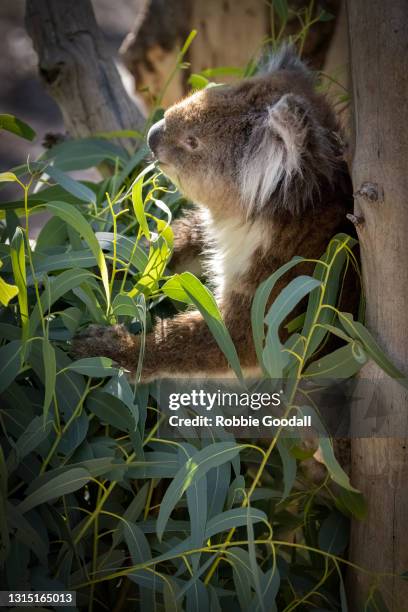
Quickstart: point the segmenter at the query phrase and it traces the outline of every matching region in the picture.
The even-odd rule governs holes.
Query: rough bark
[[[323,72],[326,76],[327,84],[327,94],[335,109],[342,128],[346,136],[346,141],[350,141],[350,103],[344,98],[350,93],[350,73],[349,64],[348,31],[347,16],[345,0],[343,0],[339,11],[333,36],[325,58]]]
[[[39,71],[48,91],[58,104],[62,112],[65,125],[69,134],[76,137],[88,136],[100,131],[112,131],[124,129],[140,129],[144,122],[143,114],[126,92],[115,64],[108,52],[102,35],[97,25],[90,0],[75,2],[71,0],[27,0],[26,9],[26,26],[38,55],[39,61]]]
[[[352,171],[356,194],[355,215],[365,220],[357,227],[361,245],[363,273],[367,302],[367,325],[391,359],[406,374],[408,370],[408,255],[407,246],[408,224],[408,105],[408,5],[406,0],[375,0],[358,2],[347,0],[353,91],[355,147]],[[376,438],[356,439],[352,441],[352,483],[363,492],[368,502],[368,516],[366,521],[352,524],[351,561],[373,571],[392,572],[397,575],[383,580],[383,596],[391,611],[407,610],[408,585],[396,576],[408,569],[408,440],[408,395],[396,381],[392,384],[383,379],[373,400],[378,413],[390,415],[386,420],[390,435],[381,439]],[[354,572],[349,577],[349,593],[352,610],[358,610],[372,580],[364,573]],[[364,373],[364,377],[377,378],[384,376],[371,364]]]

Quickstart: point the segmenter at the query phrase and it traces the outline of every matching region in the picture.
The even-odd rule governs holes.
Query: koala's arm
[[[174,250],[170,264],[170,268],[175,272],[182,272],[188,270],[197,274],[201,272],[199,258],[205,245],[204,229],[201,217],[201,213],[197,208],[189,211],[182,217],[178,219],[171,225],[174,233]]]
[[[147,335],[142,372],[142,380],[147,381],[157,378],[165,377],[188,376],[192,374],[210,375],[216,373],[221,376],[227,373],[229,368],[226,358],[218,346],[201,314],[197,311],[188,311],[173,318],[160,321],[151,333]],[[92,326],[86,330],[85,335],[77,337],[74,343],[74,352],[77,357],[102,356],[109,357],[130,372],[133,377],[137,368],[140,346],[140,336],[131,335],[121,324],[110,327]],[[237,349],[242,366],[255,365],[256,361],[252,341],[248,310],[237,309],[232,317],[227,318],[227,326]]]

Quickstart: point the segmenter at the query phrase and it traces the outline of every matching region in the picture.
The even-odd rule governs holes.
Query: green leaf
[[[335,17],[334,15],[325,10],[321,10],[320,14],[319,12],[318,20],[321,22],[325,22],[333,20]]]
[[[8,475],[7,468],[3,451],[1,444],[0,447],[0,494],[5,501],[8,495]]]
[[[244,69],[234,66],[217,66],[217,67],[205,69],[200,73],[209,78],[221,76],[228,76],[243,77]]]
[[[330,242],[319,263],[316,264],[313,277],[323,283],[323,296],[321,289],[317,289],[311,292],[308,302],[302,334],[305,338],[310,336],[306,353],[305,358],[312,356],[323,341],[327,333],[325,324],[331,324],[335,317],[335,311],[331,308],[322,308],[321,305],[325,305],[336,306],[339,299],[339,295],[341,286],[341,275],[344,269],[346,261],[349,256],[346,247],[351,248],[356,244],[356,240],[344,234],[337,234]]]
[[[281,501],[284,501],[289,495],[293,487],[295,481],[297,470],[297,465],[296,461],[294,457],[290,452],[287,444],[289,440],[281,439],[277,443],[277,448],[281,458],[283,468],[283,472],[284,490],[282,496]]]
[[[221,513],[224,507],[228,492],[231,475],[231,464],[226,463],[209,471],[207,476],[209,501],[208,508],[208,517],[211,518]]]
[[[47,287],[42,294],[40,299],[42,312],[48,311],[54,303],[69,291],[85,282],[86,281],[92,279],[94,275],[90,271],[79,269],[71,269],[63,272],[57,276],[50,279]],[[38,302],[31,313],[30,322],[30,335],[34,336],[38,325],[40,321],[40,311]]]
[[[261,589],[262,597],[264,602],[268,603],[268,612],[278,612],[275,601],[277,595],[279,590],[280,584],[280,576],[278,568],[275,566],[265,573],[260,575]],[[253,602],[254,608],[254,612],[257,612],[261,609],[255,597]]]
[[[364,520],[367,515],[368,509],[366,501],[362,494],[342,489],[339,495],[336,499],[336,504],[343,513],[350,513],[354,517],[359,520]]]
[[[28,208],[32,209],[49,201],[61,200],[73,205],[80,206],[84,205],[82,199],[79,199],[66,191],[63,187],[57,184],[43,187],[34,193],[30,193],[28,201]],[[0,203],[0,209],[16,213],[24,211],[25,207],[24,199],[14,200]],[[48,234],[48,224],[46,223],[41,229],[38,239],[40,239],[40,244],[44,237],[44,233]],[[88,186],[92,190],[94,184],[88,181],[83,181],[83,184]],[[51,242],[54,240],[54,236],[48,236]],[[32,210],[33,215],[34,214],[39,211]],[[38,250],[38,245],[36,242],[36,250]]]
[[[124,149],[109,141],[104,139],[90,138],[82,138],[74,140],[68,140],[54,146],[42,158],[46,160],[53,160],[54,165],[63,171],[80,170],[96,166],[107,160],[115,164],[117,160],[122,163],[126,163],[128,159],[128,155]]]
[[[78,251],[72,251],[55,255],[47,255],[44,253],[39,253],[34,256],[33,260],[36,276],[38,276],[45,272],[47,273],[53,271],[61,271],[65,269],[80,268],[91,268],[96,266],[96,259],[90,250],[86,249]],[[28,284],[33,284],[33,279],[31,276],[28,280]]]
[[[221,513],[208,521],[205,532],[205,539],[211,538],[218,533],[228,531],[229,529],[247,525],[247,521],[249,520],[253,523],[262,521],[268,525],[268,520],[266,514],[262,511],[252,507],[249,509],[240,507],[238,508],[234,508]]]
[[[9,302],[18,294],[19,290],[17,286],[7,283],[4,279],[0,277],[0,303],[4,306],[8,306]],[[0,270],[3,264],[0,260]]]
[[[0,130],[4,129],[9,132],[19,136],[27,140],[31,141],[36,137],[36,132],[26,123],[13,115],[9,114],[0,114]]]
[[[4,173],[0,173],[0,182],[19,182],[17,177],[14,173],[10,172],[2,172]]]
[[[30,524],[29,520],[20,513],[17,507],[9,503],[7,509],[7,518],[11,528],[16,529],[16,538],[32,550],[42,564],[45,566],[47,565],[47,557],[49,549],[48,541],[46,541],[38,531]]]
[[[171,254],[171,250],[166,240],[161,235],[153,244],[152,242],[148,260],[148,261],[142,275],[134,289],[128,295],[132,297],[142,291],[148,293],[157,289],[159,280],[161,279]]]
[[[286,24],[288,19],[289,13],[289,8],[287,0],[273,0],[273,6],[280,19],[282,23],[282,25]]]
[[[190,298],[183,288],[180,280],[179,275],[175,275],[165,282],[161,289],[164,294],[170,298],[184,303],[191,304],[192,302]]]
[[[340,583],[340,594],[341,612],[348,612],[347,596],[343,579],[341,572],[340,571],[338,572]]]
[[[127,476],[130,478],[144,479],[149,478],[172,478],[177,474],[179,463],[175,454],[172,453],[156,452],[145,454],[145,460],[141,461],[133,461],[128,464]]]
[[[128,236],[120,235],[116,237],[116,252],[118,260],[128,263],[135,267],[138,272],[143,272],[147,266],[148,258],[146,254],[136,241]],[[108,250],[112,253],[114,249],[115,235],[111,232],[96,232],[96,236],[100,245],[104,250]]]
[[[367,357],[360,343],[354,341],[339,349],[313,362],[308,366],[303,375],[305,378],[316,376],[325,379],[335,378],[335,379],[352,377],[359,371],[367,360]]]
[[[192,483],[206,474],[210,469],[233,459],[240,451],[244,445],[238,445],[234,442],[219,442],[207,446],[188,459],[185,464],[178,472],[168,488],[161,503],[157,523],[157,534],[160,540],[161,540],[166,524],[175,506],[183,494]]]
[[[150,233],[144,208],[143,193],[143,189],[144,179],[147,174],[155,168],[155,164],[150,164],[141,172],[135,180],[132,186],[132,203],[135,216],[140,226],[141,231],[144,236],[150,241]]]
[[[14,173],[10,172],[2,172],[4,173],[0,173],[0,182],[19,182],[18,178],[17,177]]]
[[[165,612],[182,612],[182,609],[177,598],[179,591],[176,581],[168,576],[164,579],[163,590],[163,598],[164,602]]]
[[[14,340],[0,348],[0,394],[10,385],[19,372],[21,363],[20,353],[21,355],[22,346],[20,340]]]
[[[112,546],[116,547],[123,538],[124,527],[127,522],[134,522],[138,519],[140,514],[144,509],[149,489],[149,484],[147,481],[141,488],[131,502],[123,515],[117,524],[117,526],[112,535]]]
[[[89,419],[85,412],[81,412],[78,416],[76,416],[64,433],[58,445],[58,452],[64,455],[69,455],[80,446],[85,439],[89,428]]]
[[[118,370],[104,388],[104,392],[110,394],[120,400],[124,404],[126,405],[129,410],[134,422],[134,429],[136,429],[139,418],[139,414],[138,407],[135,403],[134,393],[123,370]]]
[[[25,457],[30,453],[38,448],[41,443],[48,437],[52,427],[52,419],[45,422],[43,416],[36,416],[29,424],[17,440],[7,459],[7,464],[9,472],[14,471]]]
[[[256,555],[256,550],[254,542],[255,538],[254,533],[253,524],[251,520],[249,501],[246,509],[247,513],[247,520],[246,524],[247,528],[249,560],[250,562],[252,573],[252,577],[258,602],[262,612],[266,612],[261,588],[262,570],[259,568]]]
[[[186,612],[207,612],[210,610],[209,603],[209,596],[208,591],[206,587],[202,581],[197,580],[191,586],[186,593]]]
[[[27,289],[27,282],[26,275],[24,234],[22,229],[18,227],[16,230],[11,243],[11,247],[10,251],[14,280],[18,288],[18,298],[20,310],[20,314],[22,323],[22,337],[23,341],[27,340],[29,332],[28,306]]]
[[[74,294],[80,301],[84,303],[89,312],[90,317],[94,323],[102,324],[106,325],[107,323],[105,315],[92,287],[88,283],[84,283],[79,287],[74,287],[72,290]]]
[[[90,189],[80,182],[74,179],[54,166],[47,166],[45,171],[51,178],[68,192],[80,200],[87,203],[96,203],[96,194]]]
[[[251,312],[251,322],[255,348],[259,363],[262,364],[263,347],[265,338],[265,311],[269,297],[278,280],[288,271],[304,259],[300,257],[295,257],[289,262],[282,266],[267,279],[260,284],[255,294],[252,305]]]
[[[142,531],[137,525],[136,523],[126,520],[123,529],[124,537],[134,565],[150,560],[152,557],[149,544],[146,537]]]
[[[108,307],[110,303],[110,295],[108,271],[104,255],[92,228],[83,215],[78,210],[63,202],[49,202],[44,206],[47,210],[61,218],[83,236],[97,261],[97,264],[100,270]]]
[[[335,555],[341,554],[347,548],[349,537],[349,521],[340,513],[336,511],[332,511],[329,515],[323,522],[319,530],[318,543],[320,549]]]
[[[189,34],[185,42],[184,43],[179,55],[178,60],[182,59],[187,52],[193,41],[197,35],[197,30],[193,29]]]
[[[119,138],[134,138],[139,139],[143,138],[143,134],[137,130],[125,129],[120,130],[115,130],[99,132],[95,133],[95,137],[100,138],[112,139]]]
[[[88,409],[98,416],[99,420],[103,423],[107,423],[115,427],[121,431],[127,431],[129,432],[134,430],[134,421],[127,409],[125,411],[123,403],[116,398],[102,391],[97,389],[88,394],[87,401]]]
[[[56,361],[55,352],[53,347],[47,338],[42,338],[42,352],[44,365],[45,379],[45,390],[43,406],[43,412],[44,424],[47,419],[48,414],[55,390],[56,378]]]
[[[193,88],[191,89],[198,90],[203,89],[208,86],[209,82],[209,80],[201,74],[192,73],[189,77],[188,80],[188,84]]]
[[[51,217],[43,226],[37,238],[36,242],[35,251],[33,257],[41,260],[41,251],[46,251],[48,257],[48,249],[57,246],[64,246],[64,250],[67,249],[65,245],[68,237],[66,223],[61,219],[57,217]],[[51,187],[49,189],[53,189],[56,187]],[[30,195],[30,200],[33,198]],[[49,198],[54,200],[56,198]]]
[[[328,437],[321,437],[319,440],[319,450],[324,463],[332,479],[343,488],[353,492],[359,493],[358,490],[351,486],[349,478],[339,464],[334,454],[333,447]]]
[[[242,373],[237,352],[230,335],[224,323],[216,302],[210,291],[192,274],[187,271],[178,276],[182,287],[192,302],[198,309],[205,320],[215,340],[225,356],[238,378],[242,379]]]
[[[116,317],[123,316],[127,316],[139,319],[139,310],[138,305],[134,298],[130,297],[129,295],[117,294],[114,299],[112,303],[112,310],[115,316]]]
[[[339,313],[339,320],[342,326],[351,337],[360,341],[368,355],[381,369],[391,377],[399,379],[403,386],[408,386],[405,376],[392,362],[381,348],[372,335],[362,324],[354,320],[351,314],[347,313]]]
[[[10,547],[9,528],[6,515],[6,507],[8,492],[8,475],[7,468],[2,447],[0,445],[0,537],[0,566],[2,566],[9,553]]]
[[[283,369],[288,361],[288,354],[282,352],[282,345],[279,338],[279,328],[281,324],[286,317],[303,298],[314,289],[320,285],[319,281],[307,276],[301,275],[291,281],[281,292],[275,300],[265,318],[268,328],[265,346],[262,356],[262,361],[266,370],[271,378],[281,378]]]
[[[252,580],[252,570],[248,552],[242,548],[234,546],[228,549],[228,559],[233,568],[233,576],[235,591],[242,611],[251,609],[252,592],[251,589],[253,581]]]
[[[206,475],[193,483],[188,488],[186,494],[188,511],[190,519],[191,533],[190,539],[192,548],[200,548],[203,544],[205,535],[207,516],[207,478]],[[200,552],[191,556],[191,561],[194,573],[198,570],[200,558]],[[189,457],[195,456],[196,448],[189,444],[183,444],[183,448],[187,451]],[[179,457],[182,464],[185,459],[185,454],[180,452]]]
[[[96,458],[61,466],[43,473],[29,483],[26,492],[27,496],[34,493],[39,489],[45,487],[50,482],[54,480],[58,477],[75,468],[75,469],[80,468],[85,470],[94,478],[104,475],[112,470],[114,462],[114,458],[110,456]]]
[[[65,368],[65,370],[70,370],[89,377],[101,378],[109,376],[117,373],[117,368],[112,367],[112,359],[105,357],[92,357],[88,358],[83,358],[75,361]]]
[[[76,307],[69,307],[64,310],[61,314],[61,318],[65,326],[70,332],[73,335],[78,328],[82,317],[82,313],[80,309]]]
[[[73,468],[50,480],[23,500],[18,507],[19,512],[23,514],[32,508],[65,495],[73,492],[81,488],[89,481],[91,477],[89,472],[82,468]]]

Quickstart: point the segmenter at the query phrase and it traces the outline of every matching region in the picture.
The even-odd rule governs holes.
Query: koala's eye
[[[184,143],[188,149],[192,150],[196,150],[199,146],[199,141],[196,137],[192,136],[189,136],[185,138]]]

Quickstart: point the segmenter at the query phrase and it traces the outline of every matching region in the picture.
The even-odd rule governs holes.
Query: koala
[[[251,376],[258,370],[250,319],[251,302],[260,283],[296,255],[311,259],[320,258],[333,234],[345,230],[346,212],[351,212],[352,192],[337,121],[324,95],[316,93],[313,75],[291,47],[285,46],[268,61],[257,75],[234,84],[210,87],[195,93],[169,108],[161,121],[152,126],[148,134],[148,143],[161,169],[188,199],[195,203],[195,209],[174,223],[174,243],[173,266],[178,269],[187,269],[197,255],[201,254],[225,323],[236,347],[243,371]],[[174,317],[158,322],[146,339],[142,376],[143,381],[166,377],[221,377],[230,375],[229,365],[198,310],[188,310]],[[138,363],[140,337],[130,334],[122,324],[109,327],[92,326],[73,342],[76,356],[108,356],[134,376]],[[288,282],[300,273],[311,273],[314,265],[303,263],[282,277],[271,295],[271,303]]]

